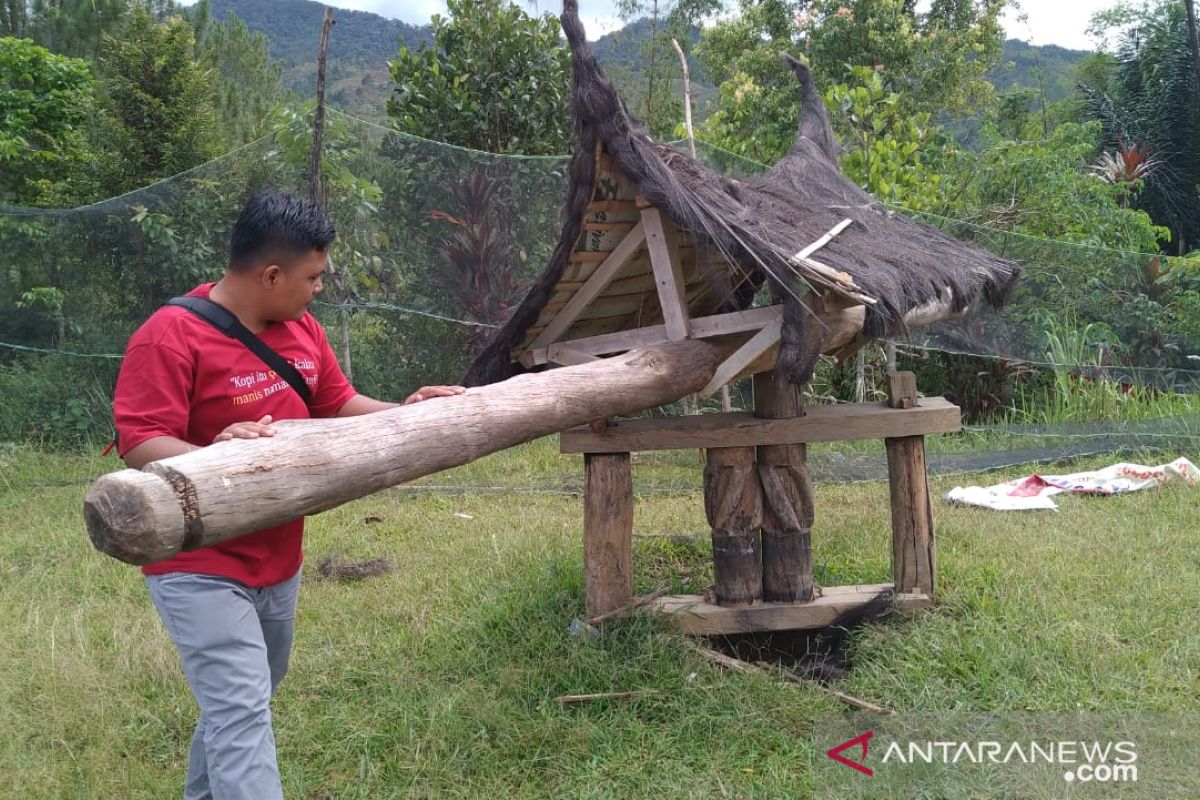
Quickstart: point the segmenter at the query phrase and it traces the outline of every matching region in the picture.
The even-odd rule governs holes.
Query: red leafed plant
[[[477,171],[461,183],[443,188],[460,211],[455,214],[439,208],[429,211],[429,218],[447,223],[455,228],[441,249],[441,256],[431,274],[436,289],[455,314],[462,314],[467,321],[481,324],[470,336],[471,348],[476,351],[489,336],[492,327],[502,324],[527,287],[516,276],[514,265],[514,249],[507,236],[496,223],[493,202],[502,184]]]
[[[1143,146],[1136,139],[1131,146],[1126,143],[1123,137],[1118,137],[1118,150],[1111,152],[1103,151],[1091,168],[1092,172],[1111,184],[1131,184],[1150,177],[1161,163],[1158,159],[1152,157],[1148,146]]]

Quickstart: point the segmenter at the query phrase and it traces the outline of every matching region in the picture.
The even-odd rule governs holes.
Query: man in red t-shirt
[[[315,203],[276,192],[263,192],[249,199],[232,230],[229,267],[219,282],[201,285],[188,293],[219,303],[299,372],[309,389],[310,403],[243,344],[181,306],[159,308],[130,338],[114,394],[114,412],[121,454],[128,466],[140,469],[147,463],[232,439],[272,436],[274,420],[361,415],[396,406],[357,394],[339,367],[325,333],[307,309],[320,291],[335,228]],[[282,797],[269,705],[269,699],[288,667],[302,553],[303,518],[142,567],[152,600],[181,656],[185,674],[202,711],[192,740],[184,800],[269,800]],[[462,393],[462,387],[436,386],[417,390],[404,404]]]

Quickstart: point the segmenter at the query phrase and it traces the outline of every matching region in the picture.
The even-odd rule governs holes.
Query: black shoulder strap
[[[241,323],[234,314],[219,304],[209,299],[195,296],[179,296],[168,301],[167,305],[179,306],[187,309],[216,328],[229,337],[237,339],[256,355],[269,367],[286,380],[307,405],[311,402],[311,393],[304,379],[296,369]]]

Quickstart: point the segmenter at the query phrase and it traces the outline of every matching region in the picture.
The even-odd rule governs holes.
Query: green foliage
[[[449,17],[433,17],[435,44],[417,49],[402,48],[389,68],[396,85],[388,105],[388,114],[399,130],[469,148],[495,153],[556,154],[568,151],[571,135],[568,116],[570,55],[560,37],[558,21],[548,15],[533,19],[507,0],[449,0]]]
[[[0,441],[20,441],[34,443],[47,448],[73,448],[100,441],[112,434],[110,387],[115,383],[118,361],[31,357],[0,363],[0,394],[7,399],[0,406]]]
[[[51,183],[62,179],[79,164],[87,146],[85,128],[92,102],[92,75],[85,61],[53,54],[28,39],[0,38],[0,203],[37,204]]]
[[[799,87],[795,77],[777,55],[782,51],[795,51],[792,16],[794,9],[780,0],[768,0],[760,3],[743,2],[740,15],[719,22],[704,31],[699,51],[701,62],[718,87],[718,96],[706,120],[697,133],[699,138],[742,156],[766,163],[774,163],[786,153],[795,137],[800,99]]]
[[[849,144],[840,162],[843,172],[881,200],[904,205],[915,210],[930,210],[937,207],[941,198],[942,175],[930,166],[950,144],[932,124],[928,113],[907,113],[898,93],[888,91],[879,70],[854,66],[849,73],[855,85],[837,84],[826,93],[826,101],[835,111],[834,118],[845,135],[842,140]]]
[[[265,134],[276,124],[286,96],[280,84],[282,65],[268,56],[269,42],[263,34],[250,32],[245,24],[231,12],[224,21],[208,24],[199,36],[200,59],[212,76],[217,129],[221,135],[223,150],[232,150]]]
[[[955,114],[980,106],[992,92],[985,73],[997,62],[1003,48],[997,17],[1004,0],[940,0],[921,13],[905,0],[816,0],[811,3],[743,0],[739,15],[720,21],[705,31],[700,50],[701,59],[710,76],[720,84],[719,96],[703,130],[702,138],[741,155],[771,162],[785,155],[795,134],[800,94],[794,77],[778,58],[779,51],[805,54],[820,87],[861,82],[855,71],[864,68],[879,72],[885,91],[896,94],[904,113]]]
[[[180,173],[217,155],[220,139],[216,130],[211,78],[206,67],[196,60],[194,34],[190,24],[176,16],[157,23],[146,8],[136,8],[119,36],[106,38],[99,65],[101,74],[101,104],[106,116],[104,143],[111,159],[105,171],[105,187],[110,194],[118,194],[154,180]]]
[[[0,0],[0,36],[26,37],[58,54],[96,61],[104,35],[113,34],[121,28],[133,3],[129,0]]]

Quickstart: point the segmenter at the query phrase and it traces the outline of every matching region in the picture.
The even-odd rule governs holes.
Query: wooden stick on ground
[[[662,690],[654,689],[643,690],[571,695],[564,695],[553,698],[555,703],[566,704],[592,701],[597,700],[634,698],[660,695]]]
[[[869,703],[845,693],[833,690],[815,681],[804,678],[781,668],[769,669],[725,655],[716,651],[689,641],[685,643],[689,649],[718,666],[750,674],[773,675],[776,671],[789,681],[808,685],[853,707],[883,715],[889,715],[894,712],[880,706]]]

